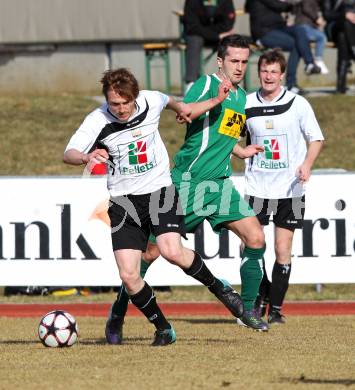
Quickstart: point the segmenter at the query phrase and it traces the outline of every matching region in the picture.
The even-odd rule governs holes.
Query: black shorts
[[[275,226],[285,228],[292,231],[303,228],[303,224],[305,209],[305,196],[296,198],[274,199],[265,199],[246,195],[245,199],[253,209],[261,225],[268,225],[272,213]]]
[[[141,195],[126,195],[111,198],[108,213],[111,223],[111,233],[113,250],[124,249],[135,249],[145,251],[150,233],[156,236],[169,232],[176,232],[186,238],[186,233],[181,206],[179,200],[178,193],[174,185],[163,188],[155,192]]]

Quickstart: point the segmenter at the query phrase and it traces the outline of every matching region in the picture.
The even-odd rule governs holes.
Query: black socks
[[[263,275],[261,283],[259,287],[259,289],[258,296],[261,301],[267,303],[269,302],[269,296],[271,285],[271,283],[268,278],[265,266],[265,261],[264,256],[262,260],[263,268]]]
[[[224,288],[224,284],[218,279],[214,277],[214,276],[207,267],[199,254],[195,251],[195,256],[193,261],[189,269],[185,269],[184,272],[188,275],[192,277],[208,287],[210,291],[214,294]]]
[[[158,330],[170,329],[171,327],[169,323],[166,319],[164,315],[156,302],[156,298],[152,289],[145,281],[144,287],[136,294],[130,296],[131,301],[146,317],[151,323],[153,323]]]
[[[270,304],[269,311],[280,311],[289,285],[289,281],[291,270],[291,264],[280,264],[275,261],[272,273],[272,282],[270,290]]]

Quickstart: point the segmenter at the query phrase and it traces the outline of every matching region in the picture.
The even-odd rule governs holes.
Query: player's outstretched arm
[[[237,157],[241,159],[244,159],[249,158],[259,153],[264,151],[264,149],[261,145],[253,144],[249,145],[244,148],[242,147],[238,144],[236,144],[233,149],[232,154]]]
[[[197,102],[190,103],[176,102],[178,106],[178,111],[171,107],[177,114],[177,118],[178,123],[190,123],[194,119],[205,113],[221,103],[226,99],[232,86],[231,82],[228,80],[223,80],[219,86],[218,95],[205,101]]]
[[[90,153],[83,153],[76,149],[69,149],[64,153],[63,162],[72,165],[80,165],[85,164],[85,165],[89,163],[95,165],[107,161],[109,157],[108,152],[104,149],[96,149]]]
[[[191,109],[192,112],[190,117],[192,120],[199,117],[201,115],[212,109],[223,102],[228,96],[229,92],[232,87],[232,83],[227,78],[219,84],[218,95],[209,99],[205,101],[190,103],[187,104]]]
[[[176,118],[179,124],[180,123],[187,123],[185,122],[191,123],[191,117],[192,111],[190,107],[186,104],[182,102],[177,102],[173,97],[169,96],[169,100],[167,105],[166,107],[176,112]]]

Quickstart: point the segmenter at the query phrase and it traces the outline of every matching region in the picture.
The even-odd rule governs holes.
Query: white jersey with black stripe
[[[264,147],[266,151],[246,160],[245,173],[246,185],[245,194],[267,199],[277,199],[299,197],[305,193],[305,185],[299,182],[296,172],[298,167],[304,162],[307,151],[307,143],[324,139],[323,135],[312,108],[306,99],[283,88],[280,94],[271,101],[264,100],[258,91],[247,96],[246,111],[248,136],[250,144],[257,144]]]
[[[136,109],[127,122],[120,121],[110,112],[106,103],[89,114],[72,137],[65,150],[74,149],[87,153],[98,147],[107,149],[110,157],[108,165],[108,189],[111,196],[117,196],[130,194],[137,195],[150,193],[172,184],[171,180],[168,153],[160,136],[158,127],[161,112],[167,105],[169,97],[157,91],[148,91],[142,90],[136,100]]]

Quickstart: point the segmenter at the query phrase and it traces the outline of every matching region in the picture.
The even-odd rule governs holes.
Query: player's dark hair
[[[219,42],[217,50],[217,56],[223,60],[225,58],[228,47],[241,48],[246,48],[250,50],[249,43],[248,39],[238,34],[233,34],[225,37]]]
[[[262,54],[259,58],[258,63],[258,73],[260,70],[260,66],[261,68],[262,63],[264,63],[268,65],[272,64],[277,63],[280,65],[281,72],[285,74],[287,63],[286,59],[280,48],[274,48],[276,49],[272,49],[268,50]]]
[[[134,76],[130,71],[125,68],[120,68],[115,70],[108,70],[104,72],[103,76],[100,80],[102,84],[102,91],[106,99],[109,89],[112,88],[115,92],[131,101],[136,99],[139,93],[139,87],[138,82]]]

